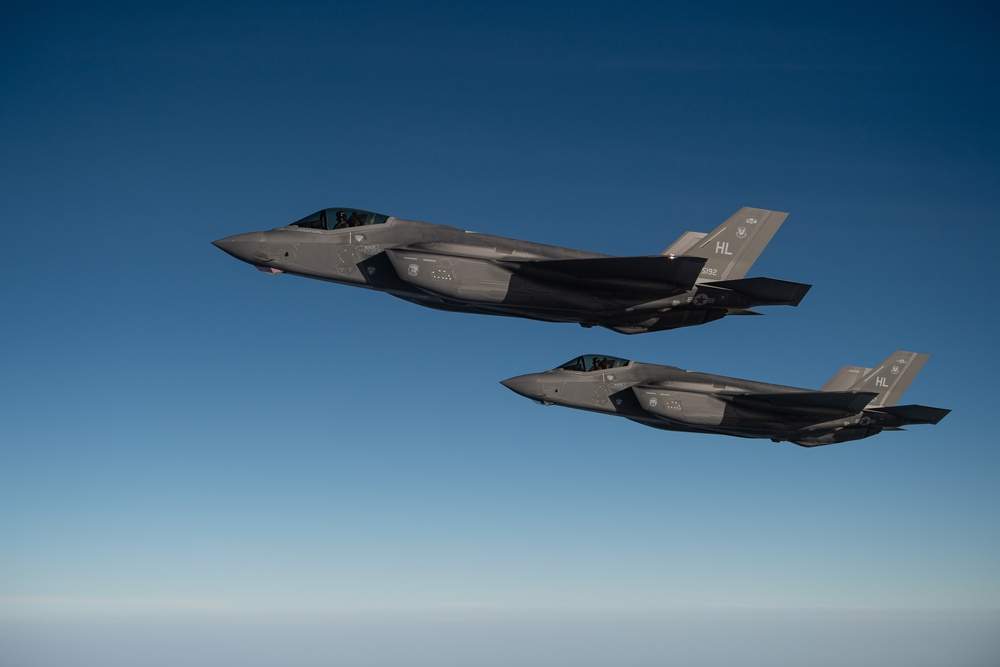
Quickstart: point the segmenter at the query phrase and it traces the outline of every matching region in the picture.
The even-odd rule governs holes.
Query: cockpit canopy
[[[314,229],[329,230],[341,229],[376,224],[381,224],[387,221],[389,216],[359,209],[343,208],[329,208],[314,213],[291,224],[290,226]]]
[[[600,370],[604,370],[626,366],[632,362],[630,360],[609,356],[587,354],[576,358],[560,366],[556,370],[562,370],[586,372]]]

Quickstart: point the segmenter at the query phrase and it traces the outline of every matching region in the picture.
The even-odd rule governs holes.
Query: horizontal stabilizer
[[[950,409],[944,409],[918,405],[898,405],[896,406],[888,406],[877,408],[876,412],[892,415],[900,420],[902,424],[936,424],[948,414],[950,413]]]
[[[792,413],[797,412],[831,411],[843,414],[859,414],[864,408],[877,394],[873,392],[861,392],[843,391],[841,392],[806,392],[755,394],[742,394],[734,396],[732,400],[733,404],[753,409]]]
[[[809,290],[811,285],[775,279],[760,277],[747,279],[729,280],[704,283],[702,287],[714,287],[727,289],[744,294],[760,305],[786,305],[797,306]]]
[[[661,290],[666,285],[679,291],[687,291],[693,287],[706,260],[699,257],[640,256],[636,257],[609,257],[519,262],[515,273],[535,280],[580,285],[618,287]]]

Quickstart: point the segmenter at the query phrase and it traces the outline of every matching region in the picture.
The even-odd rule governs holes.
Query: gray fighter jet
[[[722,434],[748,438],[768,438],[775,442],[789,441],[807,448],[870,437],[884,430],[899,430],[909,424],[937,424],[951,410],[915,405],[896,405],[901,396],[930,355],[898,351],[873,369],[846,365],[818,391],[686,371],[679,368],[641,363],[609,356],[583,355],[550,371],[511,378],[501,383],[511,390],[544,405],[557,405],[616,415],[655,428],[675,431]]]
[[[267,273],[286,273],[382,291],[411,302],[441,310],[500,315],[555,322],[576,322],[586,327],[599,326],[630,334],[702,324],[733,314],[757,314],[750,308],[767,305],[797,305],[811,286],[782,280],[744,277],[788,214],[756,208],[743,208],[709,234],[687,232],[658,256],[616,257],[470,232],[452,227],[403,219],[357,209],[330,207],[277,230],[240,234],[215,241],[213,245]]]

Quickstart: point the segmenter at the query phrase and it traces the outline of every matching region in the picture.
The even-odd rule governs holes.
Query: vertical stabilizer
[[[844,366],[832,377],[821,387],[820,391],[838,392],[850,390],[865,374],[872,369],[858,366]]]
[[[688,231],[661,254],[687,255],[708,258],[698,282],[742,279],[786,218],[788,213],[756,208],[744,207],[707,235]]]
[[[897,405],[903,394],[929,357],[929,354],[901,351],[897,351],[874,368],[867,371],[850,389],[856,391],[869,391],[878,393],[878,396],[869,403],[868,408],[874,408]]]
[[[663,255],[674,255],[679,256],[687,254],[695,245],[699,241],[707,235],[707,233],[687,231],[669,247],[660,254]]]

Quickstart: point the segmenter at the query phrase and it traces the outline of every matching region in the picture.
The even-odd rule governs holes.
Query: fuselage
[[[235,257],[270,273],[284,273],[377,290],[418,304],[444,310],[512,316],[539,320],[605,326],[626,334],[704,323],[724,316],[729,310],[750,307],[751,301],[738,292],[694,284],[704,259],[693,257],[653,257],[624,258],[472,232],[453,227],[410,220],[353,209],[327,209],[290,225],[269,231],[242,234],[218,240],[214,244]],[[643,262],[654,267],[647,276]]]
[[[858,406],[849,410],[812,404],[798,409],[747,399],[756,396],[786,395],[798,397],[807,394],[821,396],[823,392],[684,370],[676,367],[647,364],[599,355],[584,355],[552,370],[508,379],[502,383],[517,393],[542,404],[555,405],[621,416],[651,427],[667,430],[721,434],[749,438],[766,438],[778,441],[791,441],[809,446],[867,437],[893,425],[890,418],[862,409],[872,395],[859,394]]]

